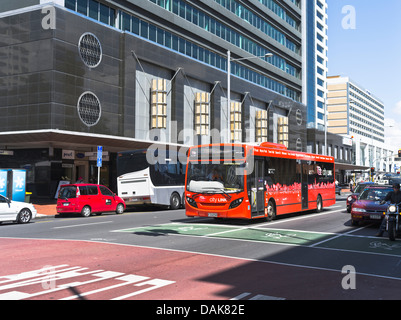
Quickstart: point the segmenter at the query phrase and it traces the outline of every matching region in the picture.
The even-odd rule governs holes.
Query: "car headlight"
[[[366,212],[366,210],[361,208],[352,208],[352,211],[357,212]]]
[[[237,199],[231,202],[230,207],[229,205],[229,209],[232,209],[237,207],[243,202],[243,198],[238,198],[240,199]]]
[[[388,211],[391,213],[395,213],[397,210],[396,206],[395,205],[391,205],[388,207]]]
[[[352,201],[352,196],[348,196],[347,200],[350,201]]]

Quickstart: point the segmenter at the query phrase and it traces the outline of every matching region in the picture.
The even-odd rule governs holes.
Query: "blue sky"
[[[394,126],[386,129],[386,135],[389,136],[388,143],[401,148],[401,129],[396,128],[396,124],[401,127],[401,0],[328,0],[328,44],[329,48],[328,55],[329,61],[328,65],[329,75],[341,75],[348,76],[360,85],[382,100],[385,105],[385,126]],[[352,6],[355,10],[355,29],[344,28],[343,22],[349,22],[349,11],[342,13],[344,6]]]

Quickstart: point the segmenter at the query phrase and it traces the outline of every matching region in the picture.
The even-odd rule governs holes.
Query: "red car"
[[[358,184],[355,189],[351,195],[347,197],[346,204],[347,212],[350,213],[351,211],[352,205],[358,198],[360,194],[365,188],[366,187],[370,185],[374,185],[374,183],[372,182],[362,182]]]
[[[367,186],[361,193],[357,201],[353,203],[351,211],[351,217],[352,225],[358,225],[360,221],[381,222],[387,209],[388,204],[380,204],[381,201],[385,199],[386,195],[393,190],[391,186],[375,185]]]
[[[126,208],[125,202],[108,188],[102,185],[92,184],[81,184],[76,184],[62,185],[59,192],[57,203],[57,213],[61,214],[68,213],[79,213],[84,217],[88,217],[93,213],[99,215],[105,212],[115,212],[118,214],[122,214]]]

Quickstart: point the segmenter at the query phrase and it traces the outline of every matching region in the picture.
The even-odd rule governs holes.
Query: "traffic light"
[[[399,149],[398,152],[398,157],[401,158],[401,149]]]
[[[373,168],[372,166],[370,169],[371,174],[374,174],[375,170],[374,166]]]

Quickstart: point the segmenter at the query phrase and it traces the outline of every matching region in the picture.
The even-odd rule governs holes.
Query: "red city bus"
[[[196,146],[189,149],[185,185],[186,215],[190,217],[239,218],[244,219],[265,218],[269,221],[279,215],[310,210],[320,211],[324,208],[335,204],[334,158],[332,157],[287,150],[284,145],[265,142],[259,145],[239,144],[217,144]]]

